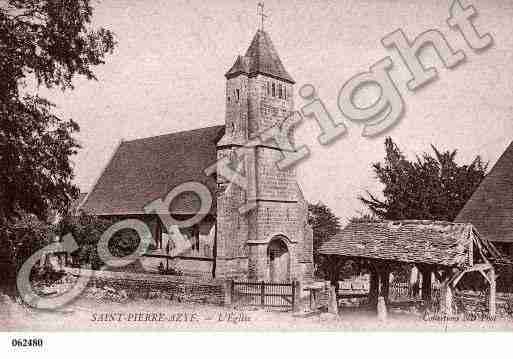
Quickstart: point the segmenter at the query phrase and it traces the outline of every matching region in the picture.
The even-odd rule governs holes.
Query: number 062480
[[[42,347],[43,345],[43,339],[39,338],[29,338],[31,339],[25,338],[13,338],[10,344],[14,347]]]

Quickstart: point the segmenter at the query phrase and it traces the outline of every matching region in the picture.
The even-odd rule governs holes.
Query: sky
[[[411,0],[296,0],[280,1],[265,1],[266,20],[265,26],[286,68],[295,80],[296,108],[305,103],[296,92],[304,84],[312,84],[334,119],[348,127],[348,134],[326,147],[317,143],[319,128],[313,120],[306,120],[295,130],[296,142],[310,147],[311,156],[297,167],[297,178],[308,201],[326,203],[343,221],[366,210],[357,198],[368,190],[376,194],[381,188],[370,165],[384,157],[384,136],[390,136],[409,157],[429,151],[432,144],[442,149],[458,149],[458,162],[470,162],[478,153],[492,166],[513,138],[513,2],[508,0],[460,0],[463,6],[471,4],[479,11],[474,23],[480,34],[491,33],[495,45],[477,54],[469,48],[460,33],[449,28],[446,22],[452,0],[415,1]],[[225,72],[230,68],[238,54],[244,54],[258,27],[257,1],[218,0],[214,1],[116,0],[94,1],[94,25],[110,29],[115,33],[118,44],[113,54],[107,57],[106,64],[95,68],[98,82],[76,78],[74,91],[37,89],[57,105],[58,116],[74,119],[82,127],[78,139],[83,147],[74,159],[75,183],[85,192],[90,190],[120,141],[152,136],[224,123],[225,105]],[[398,125],[384,135],[371,139],[361,136],[362,124],[345,119],[337,106],[337,96],[346,81],[386,56],[390,56],[394,64],[390,74],[405,101],[406,111]],[[462,50],[466,56],[466,62],[451,70],[445,69],[433,50],[428,49],[420,56],[426,65],[437,66],[438,79],[413,93],[406,86],[409,74],[397,53],[382,46],[380,39],[400,27],[410,40],[428,29],[437,29],[443,33],[455,50]],[[372,102],[373,94],[368,93],[367,100]]]

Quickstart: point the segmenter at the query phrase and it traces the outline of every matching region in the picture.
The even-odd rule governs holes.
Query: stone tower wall
[[[249,188],[245,190],[234,184],[218,176],[219,193],[217,199],[218,233],[218,273],[227,276],[245,272],[249,279],[269,280],[269,265],[268,246],[270,241],[277,237],[282,238],[287,247],[290,258],[289,268],[290,280],[305,278],[311,264],[311,243],[305,243],[304,238],[308,233],[305,204],[296,182],[294,169],[279,170],[276,163],[284,157],[277,144],[272,141],[252,147],[240,148],[267,128],[281,125],[293,108],[293,88],[292,84],[260,74],[252,77],[242,74],[227,80],[226,87],[226,134],[218,144],[218,158],[225,156],[234,159],[237,151],[245,165],[239,168],[241,175],[249,178]],[[238,210],[250,200],[255,200],[255,206],[249,212],[242,214]],[[273,83],[275,96],[272,96]],[[279,98],[280,86],[282,96]]]

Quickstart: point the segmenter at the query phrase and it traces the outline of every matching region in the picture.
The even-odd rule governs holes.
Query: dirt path
[[[257,309],[227,308],[201,304],[179,303],[161,299],[141,300],[133,300],[123,303],[100,301],[89,298],[80,299],[56,312],[34,310],[12,303],[8,306],[3,305],[0,320],[1,331],[75,331],[130,330],[157,331],[176,330],[184,331],[201,330],[309,330],[350,330],[354,331],[371,330],[426,330],[435,331],[458,330],[513,330],[513,321],[498,320],[494,322],[488,321],[443,321],[439,318],[424,319],[418,315],[408,314],[391,314],[386,322],[379,322],[375,316],[361,311],[345,312],[338,318],[325,314],[308,317],[301,315],[284,312],[274,312]]]

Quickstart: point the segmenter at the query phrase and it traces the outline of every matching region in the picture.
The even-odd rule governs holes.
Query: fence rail
[[[288,309],[294,310],[298,306],[299,288],[299,282],[288,282],[284,283],[266,282],[234,281],[233,280],[231,288],[233,301],[240,305]]]

